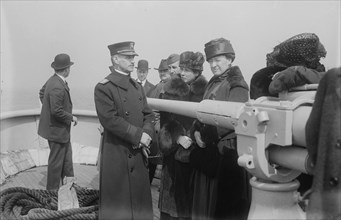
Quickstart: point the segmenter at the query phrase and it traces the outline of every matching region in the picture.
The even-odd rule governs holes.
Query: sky
[[[160,60],[173,53],[181,53],[185,51],[204,52],[204,44],[213,39],[223,37],[230,40],[236,53],[234,64],[239,66],[248,84],[254,72],[266,66],[266,54],[271,52],[276,45],[297,34],[308,32],[317,34],[327,51],[327,57],[321,60],[327,69],[340,66],[340,1],[1,1],[1,111],[39,106],[37,95],[40,88],[54,72],[50,65],[57,54],[68,53],[75,64],[71,67],[71,74],[67,80],[75,97],[85,96],[92,100],[95,85],[109,74],[110,58],[107,45],[123,41],[135,41],[135,49],[139,56],[135,58],[135,66],[139,59],[148,59],[151,69],[147,78],[154,84],[159,82],[158,72],[153,68],[158,67]],[[205,61],[203,75],[208,79],[213,75]],[[132,76],[136,77],[135,71]]]

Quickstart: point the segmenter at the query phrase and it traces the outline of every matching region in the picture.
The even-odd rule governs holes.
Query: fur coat
[[[185,135],[189,136],[189,130],[194,119],[187,117],[166,112],[160,112],[160,118],[161,126],[159,140],[159,146],[163,156],[163,165],[161,177],[161,182],[159,198],[159,205],[160,211],[174,217],[181,217],[186,218],[191,216],[192,194],[192,189],[190,186],[190,180],[192,173],[192,169],[189,163],[185,163],[176,159],[176,153],[183,149],[177,142],[178,137],[181,135]],[[164,85],[164,92],[161,99],[165,99],[200,102],[203,96],[205,87],[207,83],[206,79],[202,76],[199,76],[195,81],[188,85],[180,78],[177,77],[173,78]]]

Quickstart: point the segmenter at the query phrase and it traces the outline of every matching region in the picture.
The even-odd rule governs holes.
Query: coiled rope
[[[83,188],[75,184],[74,183],[80,208],[69,209],[58,211],[58,190],[53,191],[36,189],[32,189],[21,187],[15,187],[6,189],[0,193],[1,203],[0,201],[1,219],[14,220],[14,219],[23,220],[50,220],[54,219],[67,220],[93,220],[98,219],[99,190],[89,189]]]

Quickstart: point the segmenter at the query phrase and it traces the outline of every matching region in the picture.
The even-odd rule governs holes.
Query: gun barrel
[[[310,166],[309,166],[311,162],[311,158],[309,157],[307,149],[299,147],[291,146],[282,147],[282,146],[273,145],[268,148],[269,154],[269,158],[270,163],[275,163],[276,165],[280,165],[281,167],[299,171],[307,174],[311,174],[312,170]]]
[[[240,114],[242,111],[245,104],[237,102],[231,102],[212,100],[203,100],[199,103],[195,102],[189,102],[169,100],[156,99],[152,98],[147,98],[148,105],[153,109],[169,112],[186,116],[196,118],[203,123],[216,126],[232,129],[234,129]]]
[[[312,107],[305,103],[305,100],[283,102],[279,100],[262,99],[257,102],[243,103],[212,100],[204,100],[199,103],[148,98],[148,103],[151,108],[156,110],[169,112],[186,116],[196,118],[203,123],[236,130],[238,145],[238,152],[239,156],[238,163],[254,175],[280,182],[285,182],[297,177],[300,172],[311,173],[309,169],[309,157],[306,147],[305,136],[305,126],[311,111]]]
[[[197,118],[197,111],[199,104],[200,103],[192,102],[187,102],[171,100],[167,100],[151,98],[147,98],[148,105],[153,109],[166,112],[171,112],[177,114],[195,118]]]

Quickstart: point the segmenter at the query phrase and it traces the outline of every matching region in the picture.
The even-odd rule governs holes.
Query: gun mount
[[[305,126],[311,111],[315,95],[315,91],[297,91],[290,93],[280,93],[279,98],[267,97],[263,97],[243,103],[211,100],[204,100],[199,103],[157,99],[148,98],[148,103],[152,109],[174,113],[190,117],[196,118],[203,123],[226,128],[234,129],[237,137],[238,164],[243,167],[254,176],[250,181],[252,188],[252,202],[248,219],[305,219],[305,214],[298,205],[298,194],[296,190],[299,186],[299,182],[295,179],[302,173],[311,173],[309,167],[310,161],[306,147],[305,136]],[[317,88],[316,84],[315,86],[303,89]]]

